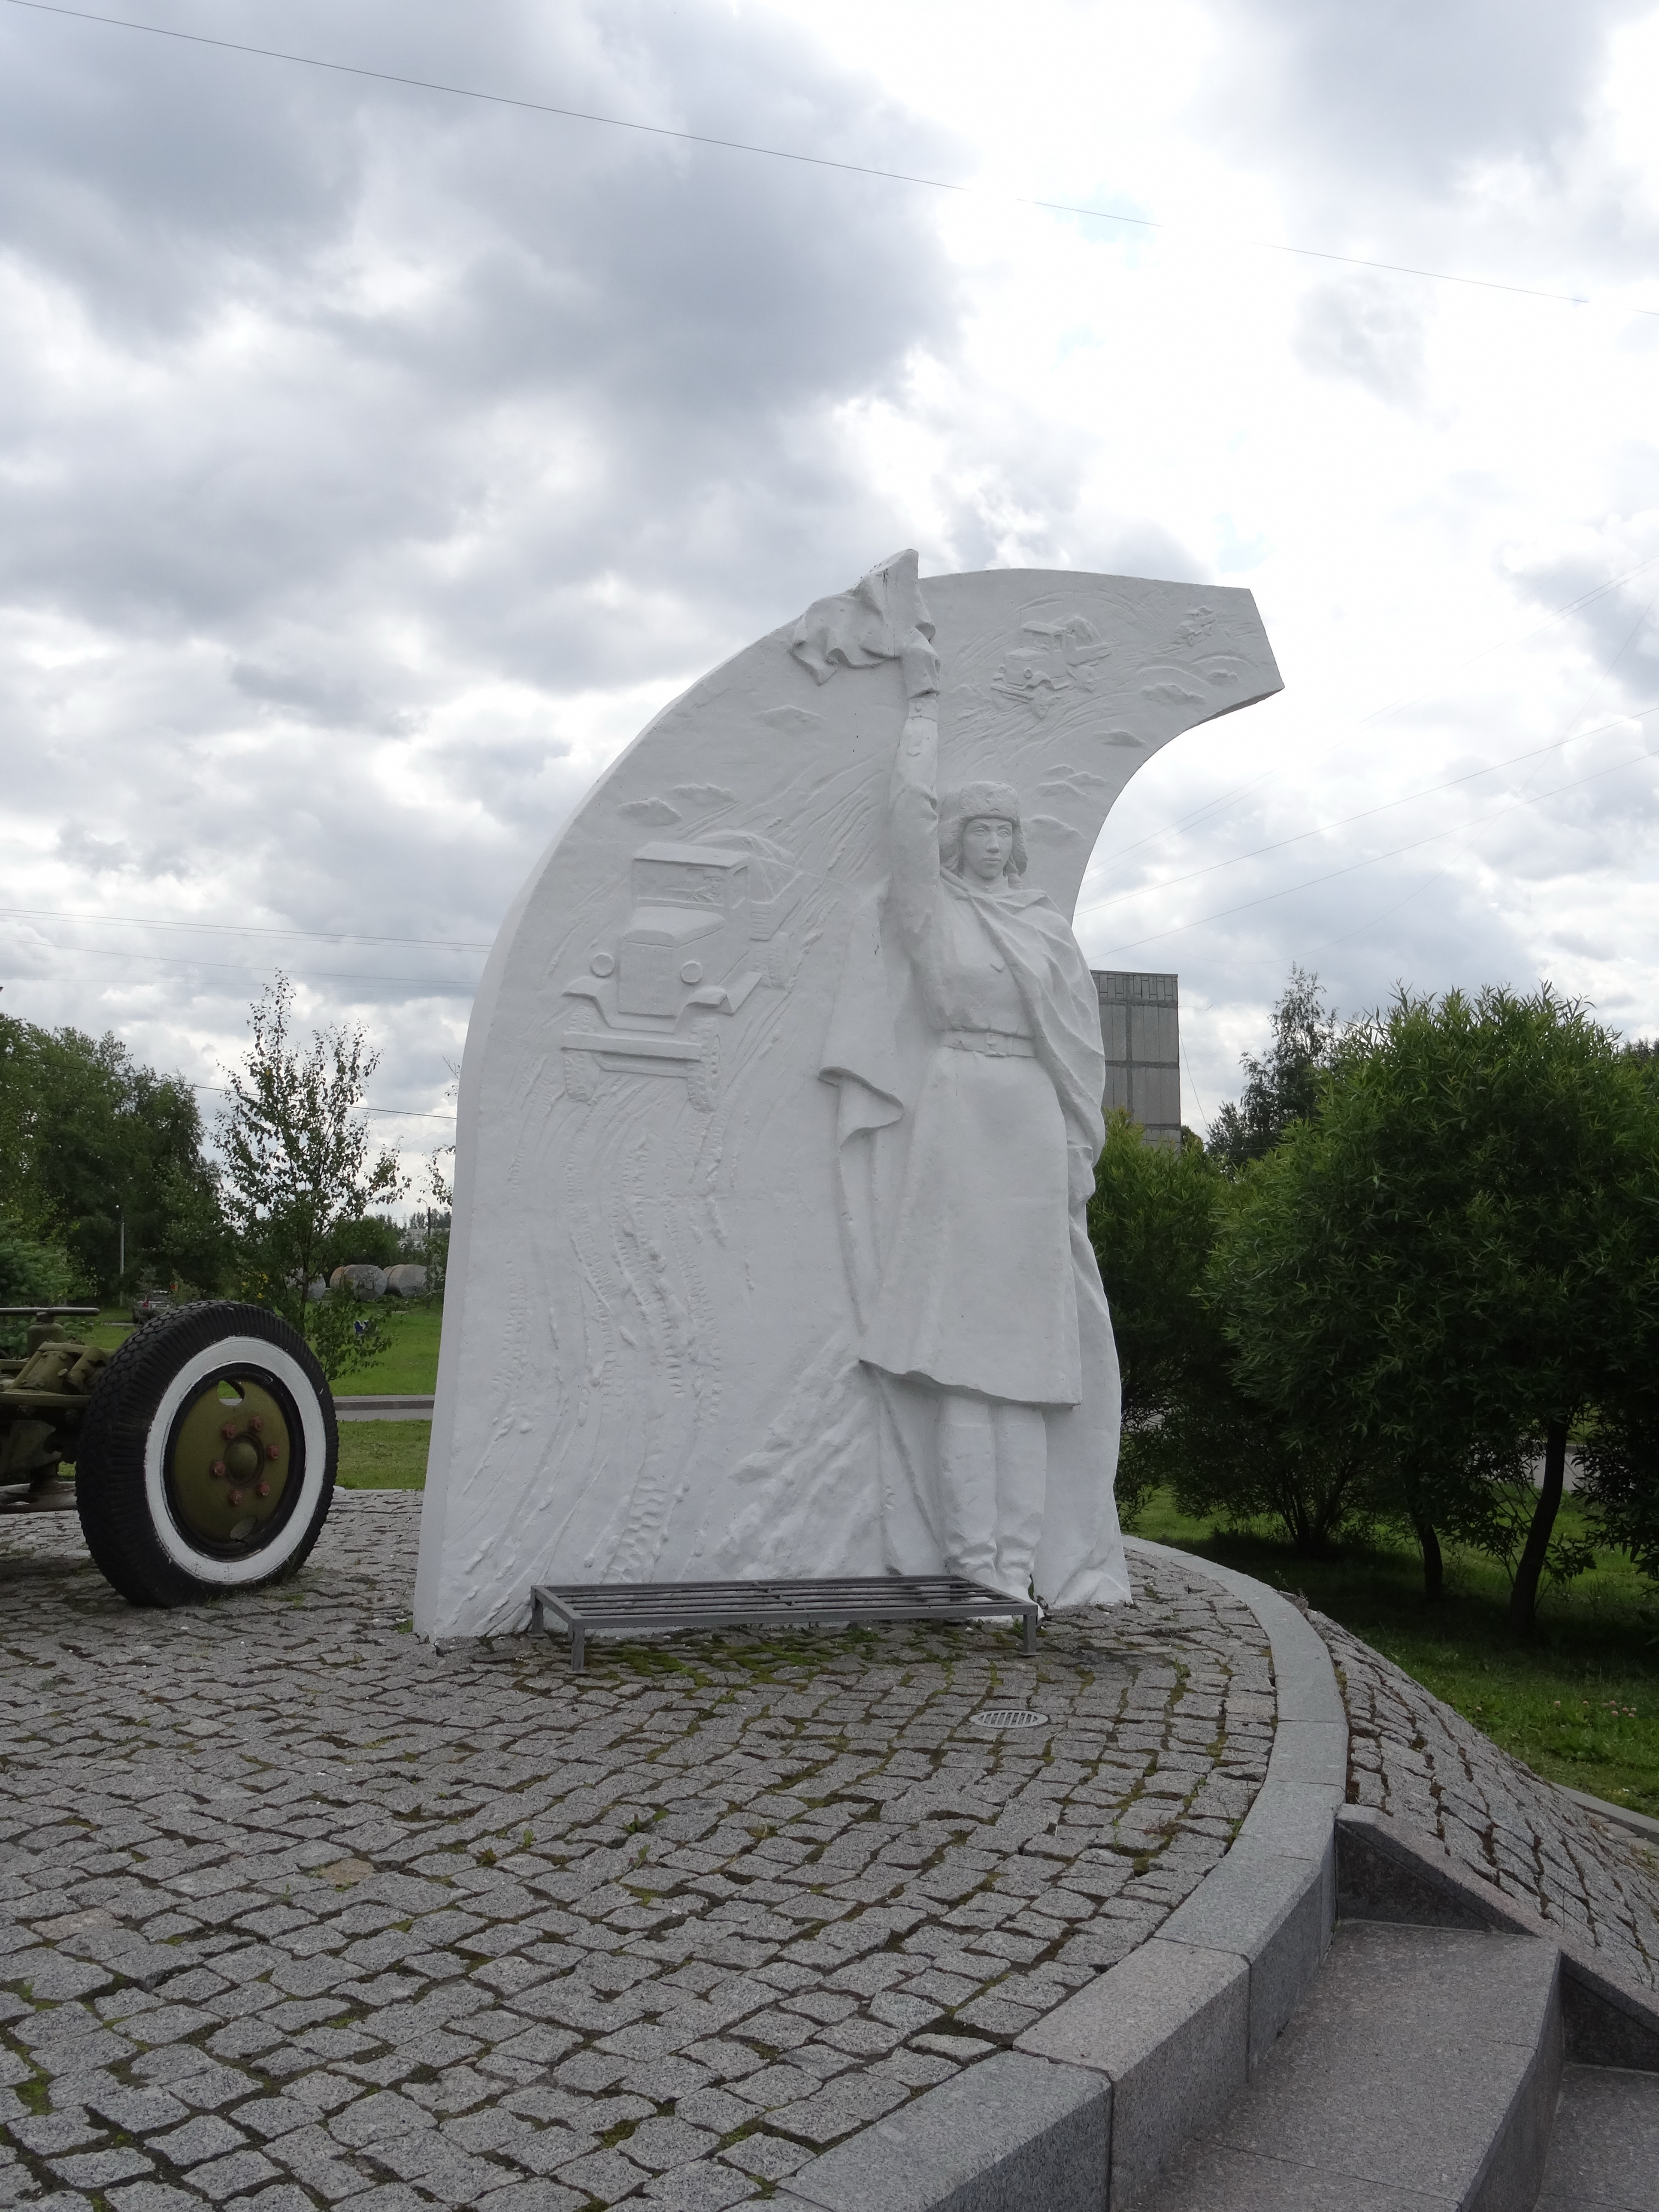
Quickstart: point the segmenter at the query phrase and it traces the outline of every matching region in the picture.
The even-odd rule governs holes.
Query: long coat
[[[913,720],[901,744],[890,792],[890,880],[854,921],[820,1073],[839,1087],[836,1148],[843,1241],[860,1327],[858,1355],[881,1385],[908,1472],[906,1495],[885,1501],[895,1529],[911,1515],[920,1558],[931,1489],[916,1462],[930,1451],[930,1401],[941,1386],[1040,1406],[1049,1413],[1049,1490],[1038,1583],[1059,1604],[1121,1599],[1128,1594],[1112,1494],[1121,1390],[1110,1322],[1084,1212],[1103,1134],[1104,1065],[1095,984],[1066,918],[1043,894],[1012,887],[980,889],[940,862],[935,730]],[[902,1538],[889,1546],[895,1566],[905,1565]]]

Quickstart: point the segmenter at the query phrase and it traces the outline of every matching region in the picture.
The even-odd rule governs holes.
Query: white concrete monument
[[[1102,1133],[1103,1059],[1096,988],[1069,922],[1085,866],[1107,812],[1135,769],[1175,735],[1281,688],[1249,592],[1066,572],[996,571],[927,580],[905,552],[735,657],[659,715],[596,787],[521,890],[491,953],[469,1032],[460,1095],[454,1220],[415,1611],[420,1632],[453,1638],[523,1627],[532,1584],[952,1571],[1060,1607],[1128,1596],[1114,1504],[1120,1384],[1109,1321],[1083,1216]]]

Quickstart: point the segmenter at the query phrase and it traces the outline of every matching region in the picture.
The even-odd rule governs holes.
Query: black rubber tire
[[[298,1331],[264,1308],[230,1301],[201,1301],[156,1316],[133,1333],[102,1370],[85,1416],[77,1454],[76,1492],[82,1528],[94,1562],[118,1591],[136,1605],[175,1607],[280,1582],[295,1574],[313,1548],[332,1502],[337,1462],[337,1429],[331,1394],[319,1365]],[[168,1509],[166,1464],[171,1431],[184,1416],[172,1408],[180,1389],[193,1391],[213,1375],[216,1354],[237,1344],[245,1348],[230,1364],[264,1372],[294,1407],[298,1441],[294,1492],[274,1534],[240,1559],[227,1546],[212,1552]]]

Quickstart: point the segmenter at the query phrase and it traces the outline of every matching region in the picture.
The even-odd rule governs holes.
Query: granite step
[[[1217,2122],[1199,2135],[1138,2203],[1137,2212],[1532,2212],[1543,2176],[1564,2061],[1558,1954],[1553,1946],[1521,1936],[1364,1922],[1339,1924],[1326,1960],[1282,2036]]]
[[[1565,2070],[1543,2183],[1534,2212],[1659,2212],[1659,2075],[1607,2067],[1569,2064]]]

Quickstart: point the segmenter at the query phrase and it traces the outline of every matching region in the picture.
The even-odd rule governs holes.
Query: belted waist
[[[1028,1036],[992,1030],[950,1030],[941,1033],[940,1042],[947,1048],[979,1053],[987,1056],[1036,1058],[1034,1042]]]

